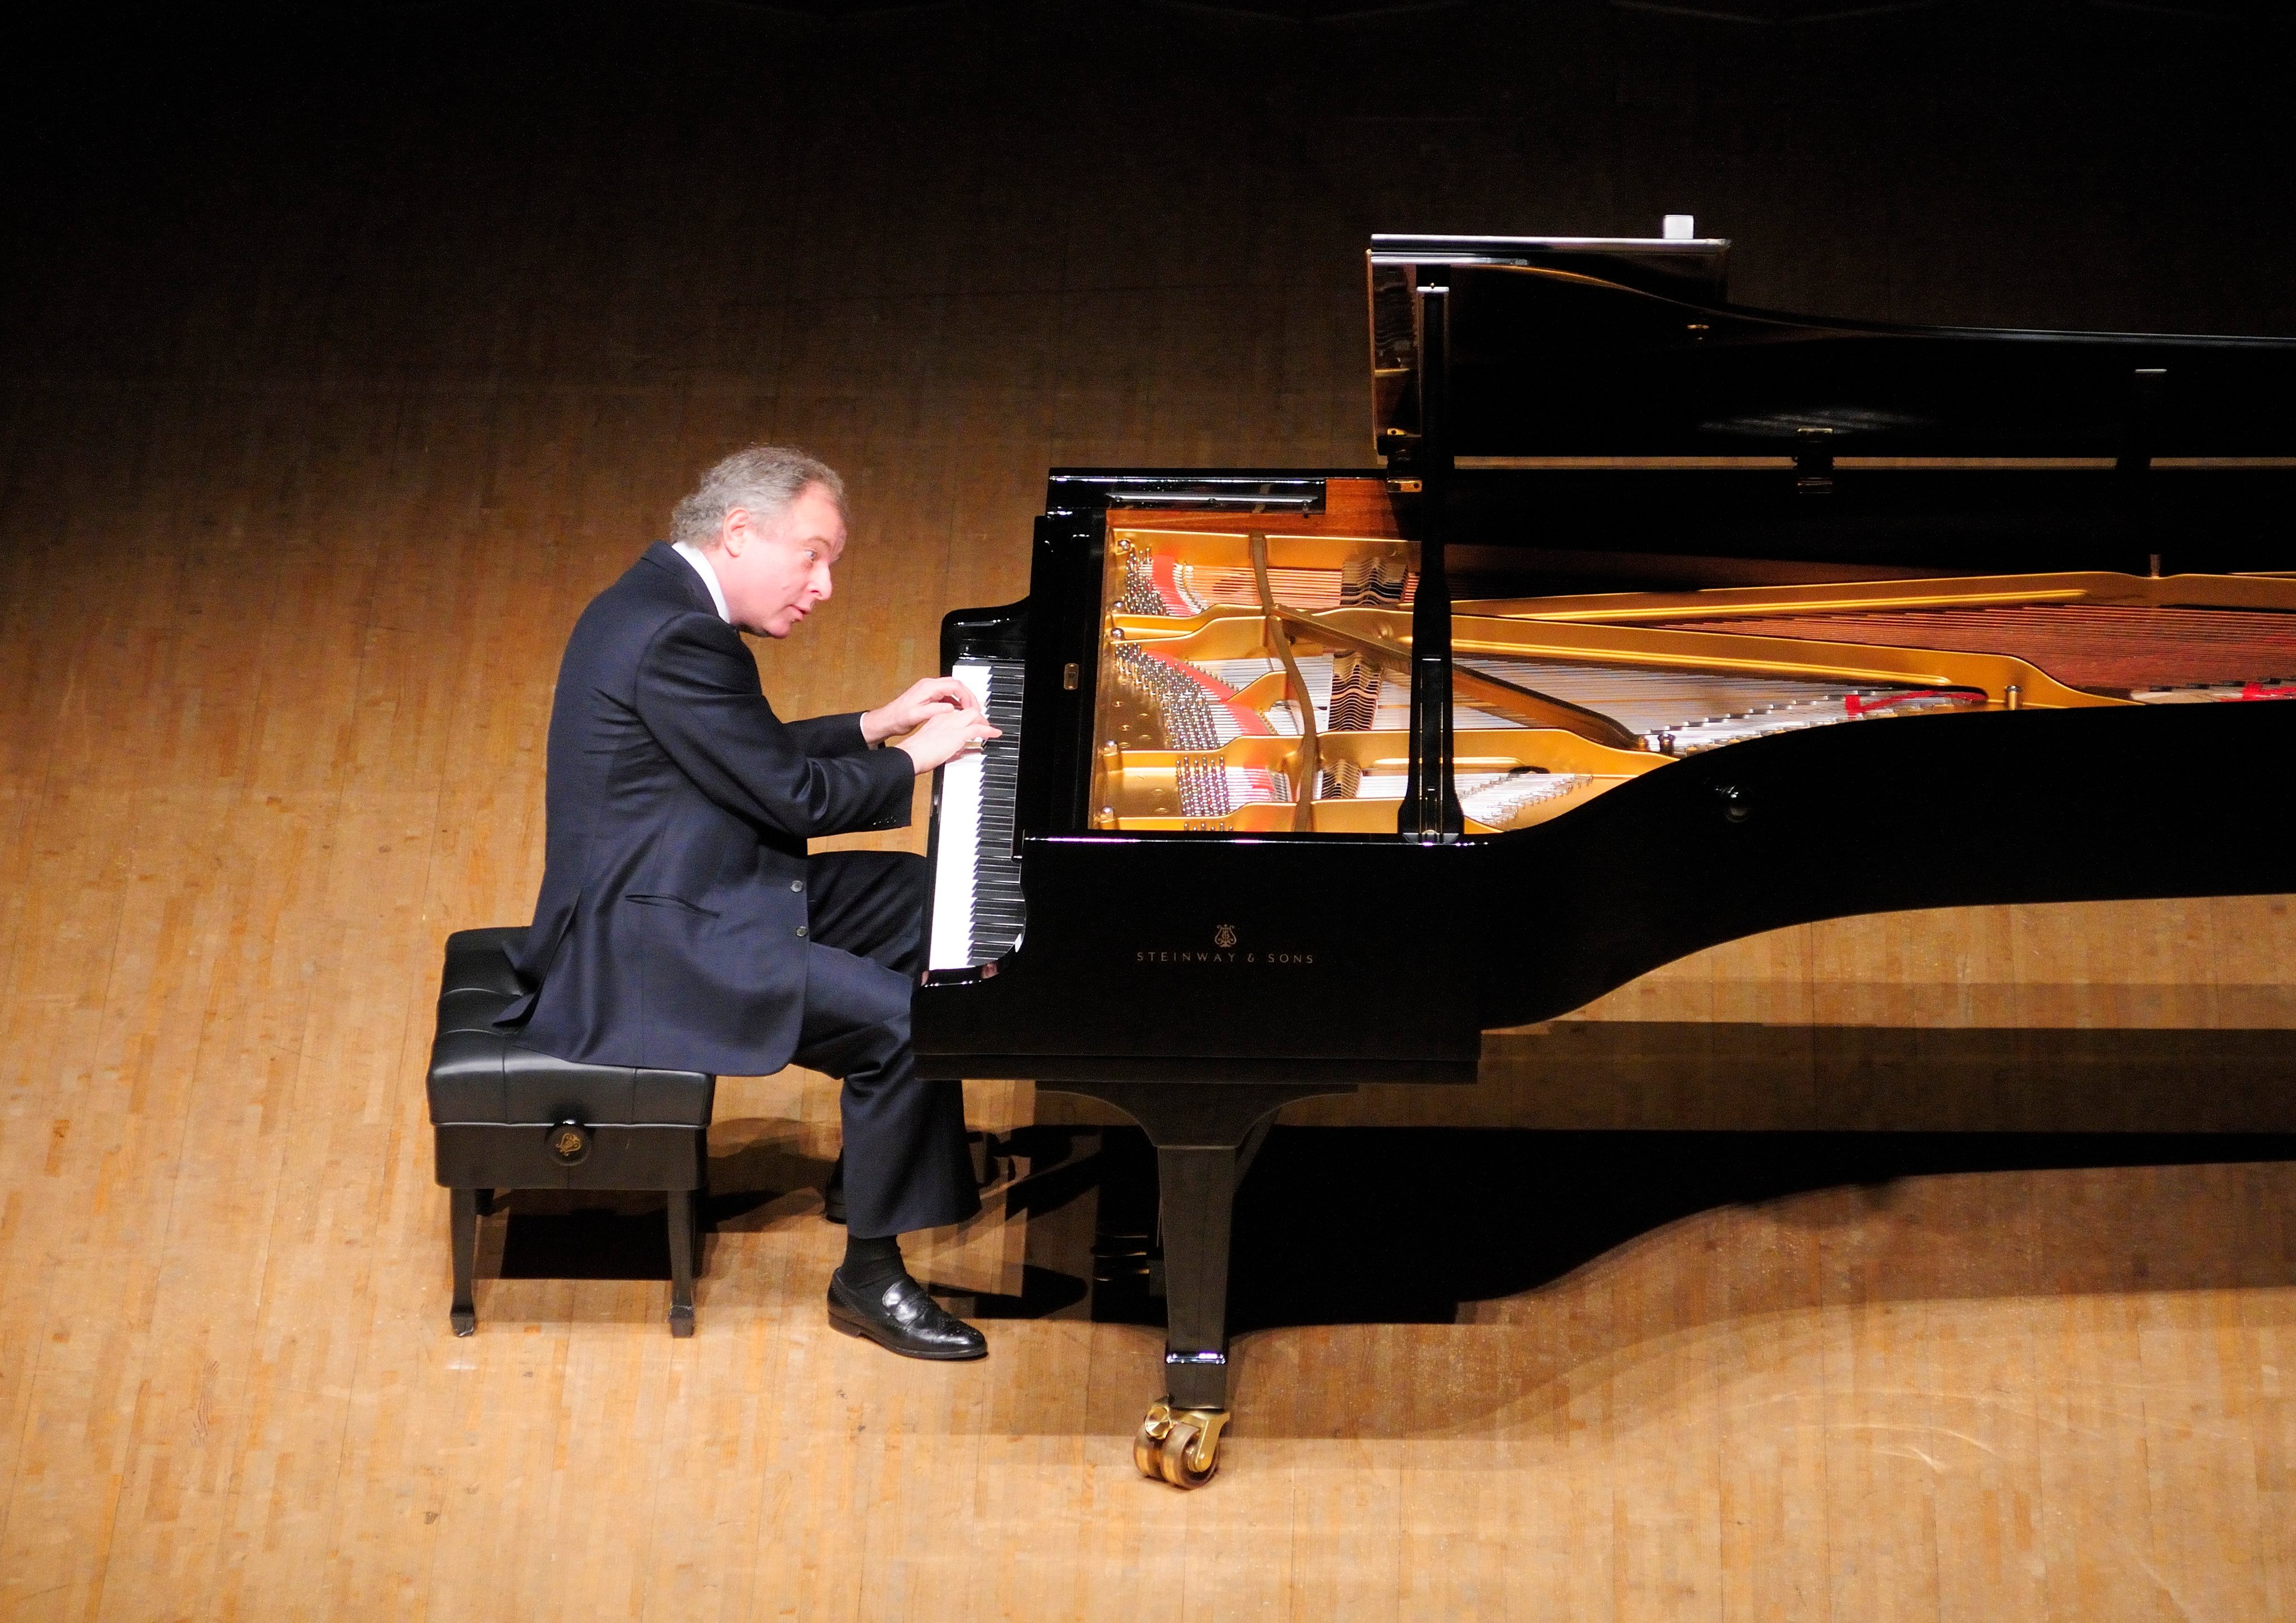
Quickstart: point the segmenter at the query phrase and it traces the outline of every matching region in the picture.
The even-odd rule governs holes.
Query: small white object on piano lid
[[[1686,241],[1693,239],[1695,234],[1694,217],[1688,214],[1669,214],[1662,217],[1662,234],[1665,241]]]

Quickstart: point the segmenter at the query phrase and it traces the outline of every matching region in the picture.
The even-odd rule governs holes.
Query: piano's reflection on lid
[[[1683,954],[1744,934],[1844,914],[1973,904],[2296,889],[2282,784],[2295,734],[2296,591],[2283,514],[2296,488],[2296,344],[1807,325],[1721,303],[1718,245],[1380,241],[1372,253],[1376,430],[1389,467],[1371,472],[1056,471],[1023,603],[950,615],[943,655],[1003,718],[1002,750],[944,771],[936,799],[931,968],[914,1004],[915,1045],[927,1075],[1023,1078],[1106,1100],[1141,1122],[1160,1154],[1169,1389],[1136,1444],[1143,1471],[1186,1487],[1210,1474],[1226,1418],[1226,1278],[1230,1197],[1267,1122],[1284,1102],[1366,1083],[1471,1081],[1481,1030],[1553,1017]],[[2180,366],[2200,389],[2279,380],[2265,412],[2177,394]],[[1605,455],[1555,414],[1574,397],[1600,405]],[[2138,375],[2136,406],[2116,415],[2097,404],[2098,380]],[[1429,827],[1416,784],[1448,780],[1452,825]],[[1507,356],[1538,361],[1511,394],[1496,384]],[[1639,418],[1621,376],[1658,389]]]

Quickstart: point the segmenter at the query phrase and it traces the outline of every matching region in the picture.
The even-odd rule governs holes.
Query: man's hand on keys
[[[862,734],[871,745],[917,730],[933,717],[952,712],[969,713],[976,721],[983,718],[979,697],[962,682],[952,676],[923,678],[882,706],[861,716]]]
[[[889,738],[899,738],[898,747],[911,755],[917,775],[931,771],[966,750],[1003,734],[987,722],[978,695],[957,678],[943,676],[920,680],[887,704],[864,715],[861,723],[865,737],[873,744]]]
[[[910,754],[918,775],[927,773],[986,740],[1003,736],[1000,730],[989,725],[977,709],[968,711],[944,709],[934,715],[896,746]]]

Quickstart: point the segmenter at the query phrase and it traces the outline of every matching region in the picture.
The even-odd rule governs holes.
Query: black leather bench
[[[669,1326],[676,1337],[693,1333],[693,1280],[701,1258],[695,1201],[708,1176],[706,1135],[714,1104],[714,1075],[576,1063],[535,1053],[492,1026],[493,1018],[523,992],[504,950],[524,933],[516,927],[463,930],[448,937],[428,1083],[437,1183],[451,1191],[454,1286],[451,1322],[458,1336],[475,1331],[472,1284],[479,1217],[491,1210],[495,1192],[524,1189],[662,1191],[667,1194],[672,1286]]]

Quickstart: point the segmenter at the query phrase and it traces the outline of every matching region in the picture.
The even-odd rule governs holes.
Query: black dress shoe
[[[826,1293],[830,1323],[840,1332],[867,1339],[903,1357],[953,1361],[985,1358],[988,1349],[983,1333],[942,1308],[914,1280],[906,1275],[858,1290],[847,1283],[840,1269],[833,1273]]]

